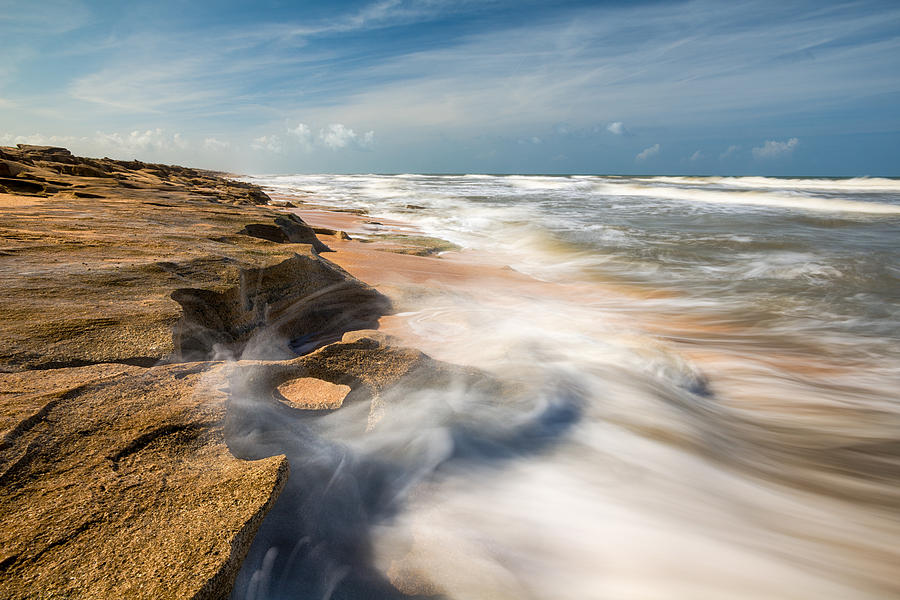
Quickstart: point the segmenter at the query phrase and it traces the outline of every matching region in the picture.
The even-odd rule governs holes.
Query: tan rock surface
[[[205,360],[218,354],[292,356],[289,341],[311,350],[377,318],[387,305],[375,291],[317,255],[326,249],[300,218],[254,204],[268,199],[257,187],[228,180],[214,173],[169,166],[75,157],[62,148],[0,148],[0,411],[0,598],[225,598],[255,532],[287,480],[287,459],[277,453],[251,461],[237,459],[226,444],[225,427],[229,399],[223,365]],[[152,365],[187,360],[198,362]]]
[[[0,160],[19,174],[0,180],[0,186],[16,191],[29,182],[42,187],[34,196],[0,195],[3,218],[0,222],[0,338],[0,371],[113,362],[149,366],[161,360],[202,359],[213,355],[216,349],[238,352],[263,325],[275,322],[285,338],[336,338],[340,331],[366,326],[374,313],[385,310],[374,291],[316,254],[326,249],[299,217],[252,205],[234,190],[255,197],[262,192],[205,172],[176,167],[76,158],[63,149],[25,149],[0,149]],[[84,166],[103,171],[108,177],[70,175],[53,170],[78,166],[77,161],[88,161]],[[199,184],[215,186],[216,194],[197,194]],[[360,319],[352,326],[346,320]]]
[[[287,408],[290,404],[276,399],[275,390],[280,391],[284,384],[299,380],[311,379],[350,389],[340,404],[346,406],[357,403],[367,403],[369,411],[368,429],[375,428],[387,409],[384,394],[389,391],[395,395],[403,390],[417,391],[455,387],[497,397],[510,395],[516,392],[477,369],[458,366],[432,359],[418,350],[392,345],[392,338],[371,329],[345,333],[341,341],[327,345],[305,356],[283,361],[241,361],[233,363],[227,372],[233,398],[228,417],[233,430],[253,428],[254,415],[266,404],[278,404]],[[303,415],[285,414],[280,418],[285,426],[294,418],[304,418]],[[250,449],[237,451],[239,456],[260,456]],[[240,448],[240,444],[231,440],[232,450]],[[293,410],[298,414],[307,411]]]
[[[4,407],[17,402],[33,411],[26,419],[4,419],[0,461],[0,598],[219,598],[225,596],[258,525],[286,481],[288,465],[284,456],[249,462],[234,458],[224,441],[225,394],[220,388],[220,367],[203,362],[150,368],[104,365],[40,372],[38,379],[28,372],[0,374]]]
[[[334,410],[340,408],[344,399],[352,389],[347,385],[335,384],[319,379],[307,377],[303,377],[284,382],[276,388],[278,393],[284,398],[291,407],[309,410]]]

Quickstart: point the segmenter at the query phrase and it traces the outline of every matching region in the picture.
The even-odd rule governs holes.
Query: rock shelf
[[[208,171],[138,162],[75,157],[65,148],[23,146],[0,149],[0,338],[0,596],[7,598],[226,598],[256,531],[288,480],[289,466],[285,455],[236,458],[226,439],[226,418],[233,393],[226,372],[236,357],[284,361],[340,340],[344,332],[372,327],[389,306],[380,294],[319,255],[329,250],[299,217],[267,207],[268,197],[257,187]],[[330,366],[340,372],[340,356]]]

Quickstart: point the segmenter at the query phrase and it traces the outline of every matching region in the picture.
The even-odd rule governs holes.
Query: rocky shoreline
[[[208,171],[130,161],[78,158],[63,148],[23,146],[0,149],[0,274],[2,278],[0,372],[0,592],[4,598],[226,598],[259,525],[289,481],[289,453],[276,437],[253,442],[255,414],[276,410],[284,434],[291,424],[343,404],[369,404],[368,428],[376,424],[382,411],[379,392],[406,379],[420,386],[443,380],[454,370],[412,350],[394,347],[384,335],[370,331],[391,305],[381,294],[320,255],[329,250],[300,217],[266,206],[270,198],[257,187]],[[462,374],[480,385],[477,372]]]

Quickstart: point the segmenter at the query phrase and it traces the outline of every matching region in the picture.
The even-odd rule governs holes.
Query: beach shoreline
[[[811,597],[876,597],[893,592],[890,508],[898,501],[887,481],[896,412],[889,403],[890,353],[870,365],[806,333],[809,320],[763,321],[776,311],[754,313],[730,287],[692,289],[665,281],[666,266],[642,279],[587,263],[609,257],[541,231],[537,201],[552,210],[572,198],[605,201],[623,181],[585,183],[584,178],[478,178],[311,176],[320,192],[284,190],[181,167],[74,157],[63,148],[0,148],[0,207],[4,212],[0,266],[5,276],[4,335],[14,342],[2,356],[0,475],[4,514],[28,516],[1,526],[0,591],[10,598],[27,598],[37,589],[84,597],[258,597],[274,592],[327,595],[338,580],[344,596],[522,597],[580,599],[601,588],[666,599],[674,585],[686,593],[741,590],[746,597],[780,597],[785,589],[802,589]],[[797,253],[751,266],[777,294],[841,271],[826,265],[792,263]],[[827,212],[788,213],[802,227],[878,227],[881,222],[847,200],[857,216],[834,221]],[[686,186],[666,209],[677,215],[697,181],[661,184]],[[725,230],[714,242],[740,248],[754,239]],[[619,227],[604,241],[631,243]],[[637,204],[609,204],[606,217]],[[578,230],[610,232],[588,220]],[[632,541],[618,544],[614,561],[605,540]],[[718,272],[693,258],[703,274]]]
[[[0,206],[4,213],[0,267],[3,273],[2,326],[5,341],[0,368],[0,479],[3,520],[0,530],[0,593],[7,598],[31,598],[37,593],[96,598],[227,597],[257,531],[285,489],[295,488],[283,447],[248,443],[240,433],[266,407],[287,411],[277,421],[286,424],[316,410],[315,396],[336,386],[357,403],[370,402],[395,374],[380,365],[392,361],[402,373],[419,359],[363,334],[341,341],[347,331],[372,329],[388,307],[383,295],[319,256],[328,249],[302,220],[264,205],[270,200],[259,187],[205,171],[166,165],[76,157],[61,147],[0,148]],[[275,389],[304,375],[313,383],[299,405],[293,405]],[[257,392],[234,393],[248,380],[276,378]],[[258,408],[243,414],[242,402]]]

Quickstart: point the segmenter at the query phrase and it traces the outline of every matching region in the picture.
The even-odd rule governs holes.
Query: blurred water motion
[[[900,598],[900,401],[900,244],[900,182],[893,180],[793,180],[758,178],[442,177],[410,176],[296,177],[265,181],[284,189],[316,190],[325,203],[364,206],[372,215],[405,219],[429,235],[443,236],[487,262],[506,264],[535,278],[529,285],[431,283],[426,293],[410,293],[399,326],[426,352],[442,360],[476,366],[533,394],[511,403],[451,388],[438,392],[398,391],[381,423],[367,436],[356,435],[362,412],[344,409],[319,420],[314,432],[331,458],[315,475],[331,485],[341,477],[361,477],[346,465],[369,461],[389,464],[396,474],[386,509],[360,525],[371,551],[365,567],[407,593],[463,599],[706,598]],[[329,585],[311,586],[307,597],[351,597],[367,588],[371,597],[394,597],[390,588],[351,587],[352,575],[334,563]],[[257,597],[278,597],[273,584]],[[326,518],[347,519],[337,510]]]

